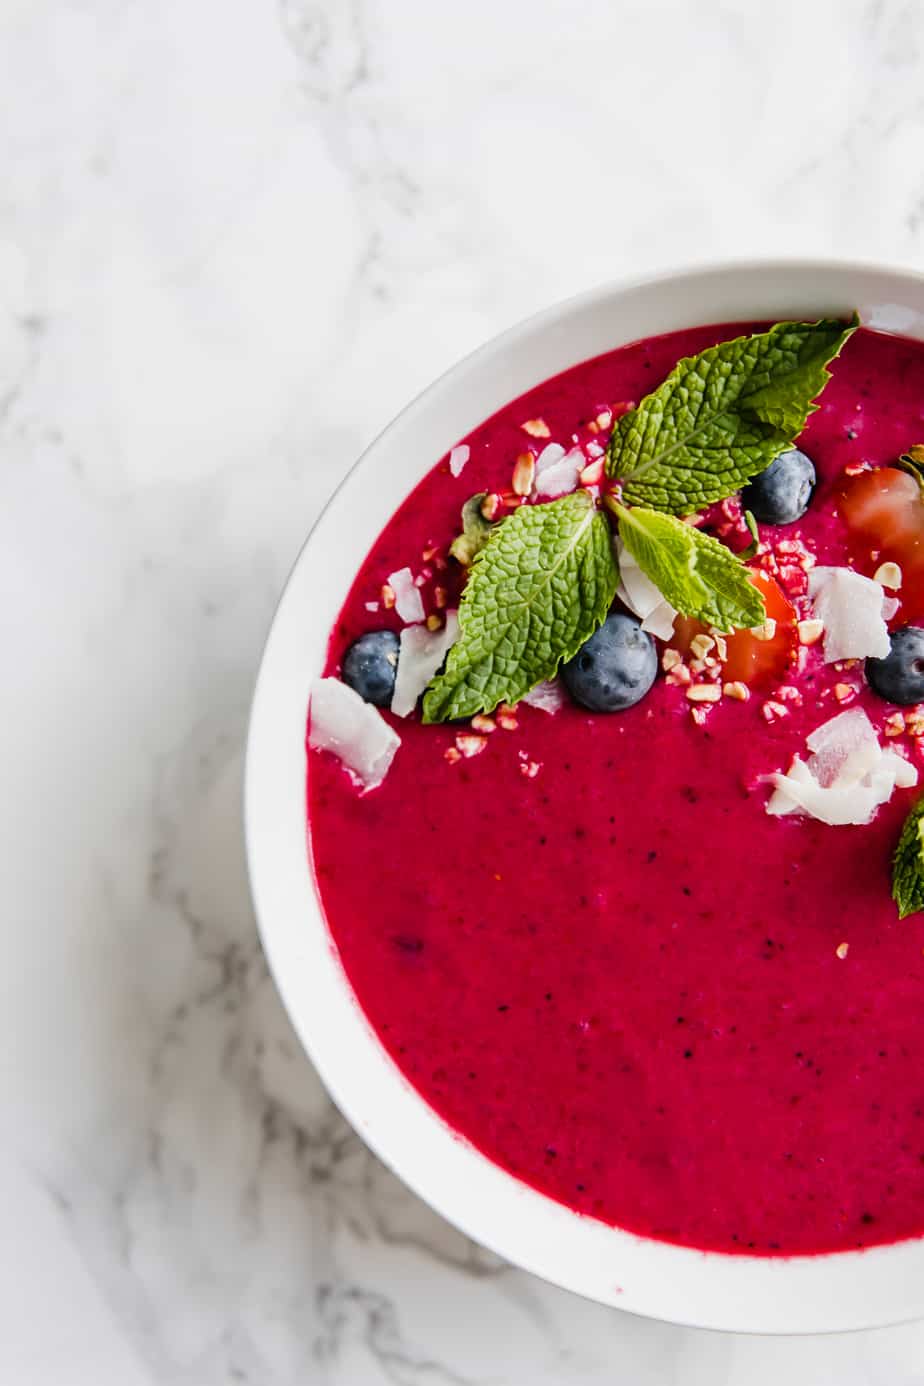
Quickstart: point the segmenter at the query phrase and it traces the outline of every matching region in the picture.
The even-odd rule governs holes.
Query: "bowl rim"
[[[924,273],[875,263],[802,258],[722,260],[609,281],[532,314],[463,357],[414,398],[365,449],[327,500],[291,567],[266,638],[251,703],[244,772],[244,832],[252,898],[267,962],[294,1029],[336,1105],[384,1164],[447,1221],[509,1262],[595,1301],[689,1326],[758,1333],[834,1332],[881,1326],[924,1316],[924,1238],[878,1247],[819,1255],[772,1258],[702,1251],[644,1238],[576,1213],[509,1175],[447,1126],[403,1076],[379,1042],[352,991],[329,934],[313,881],[304,799],[304,733],[309,677],[320,670],[328,633],[352,578],[382,526],[413,485],[455,441],[524,389],[510,363],[522,354],[538,362],[532,385],[595,353],[577,345],[602,330],[596,315],[619,308],[688,326],[701,322],[784,316],[786,310],[761,311],[761,303],[814,303],[802,313],[846,312],[856,303],[868,325],[924,339]],[[755,303],[752,311],[705,313],[678,305],[700,303],[712,291],[722,303]],[[613,332],[610,348],[672,328],[657,325],[651,331]],[[380,486],[361,488],[374,469]]]

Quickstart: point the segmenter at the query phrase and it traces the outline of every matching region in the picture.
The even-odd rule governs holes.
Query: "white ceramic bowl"
[[[331,500],[296,562],[272,625],[256,686],[247,753],[245,818],[251,882],[265,950],[293,1024],[335,1101],[367,1143],[418,1195],[474,1239],[535,1274],[594,1299],[635,1312],[693,1325],[759,1332],[817,1332],[885,1324],[924,1315],[924,1239],[860,1252],[778,1259],[704,1253],[647,1240],[578,1215],[518,1182],[453,1133],[408,1084],[381,1047],[349,988],[318,905],[306,848],[304,739],[308,682],[322,667],[329,632],[363,557],[401,500],[439,457],[483,419],[528,388],[572,365],[633,340],[703,323],[845,314],[857,307],[866,325],[924,338],[924,276],[858,265],[796,262],[760,262],[691,271],[602,287],[540,314],[498,337],[458,364],[414,401],[368,449]]]

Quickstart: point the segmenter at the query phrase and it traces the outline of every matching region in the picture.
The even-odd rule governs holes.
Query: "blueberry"
[[[654,640],[643,631],[635,618],[623,613],[611,613],[600,628],[586,641],[575,656],[562,667],[562,678],[569,692],[577,702],[594,711],[604,712],[625,710],[640,701],[650,689],[657,673],[657,655]]]
[[[399,642],[398,636],[391,630],[379,630],[366,633],[357,639],[347,650],[342,661],[342,679],[367,702],[379,707],[385,707],[390,704],[394,690],[398,660]]]
[[[742,503],[760,523],[779,525],[790,524],[802,517],[807,510],[816,482],[816,473],[812,461],[799,449],[792,449],[779,455],[766,470],[756,477],[742,492]]]
[[[924,701],[924,629],[913,625],[894,630],[890,637],[891,646],[889,654],[882,658],[867,658],[865,667],[867,680],[874,692],[887,701],[904,706]]]

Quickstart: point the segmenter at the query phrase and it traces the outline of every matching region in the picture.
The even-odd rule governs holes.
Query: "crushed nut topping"
[[[489,734],[495,732],[496,724],[493,718],[487,715],[478,713],[471,720],[471,725],[474,731]]]
[[[533,419],[525,421],[521,426],[523,431],[529,435],[536,438],[548,439],[551,435],[549,427],[543,419]]]
[[[895,712],[885,719],[884,726],[884,732],[887,737],[896,737],[902,735],[905,730],[905,720],[904,715],[900,712]]]
[[[532,488],[535,476],[536,465],[535,458],[532,452],[527,451],[522,453],[517,457],[512,476],[512,488],[515,494],[522,497],[528,496]]]
[[[726,682],[723,686],[723,691],[726,696],[738,701],[747,701],[750,697],[750,691],[745,683],[740,681]]]
[[[849,945],[846,941],[840,943],[835,950],[836,955],[841,961],[847,957],[849,949]]]
[[[471,758],[481,753],[487,745],[487,740],[485,736],[476,734],[462,733],[456,736],[456,746],[462,757]]]
[[[430,613],[426,618],[426,627],[429,631],[434,632],[441,629],[443,624],[441,619],[436,613]]]
[[[680,653],[676,649],[668,648],[664,650],[661,661],[662,670],[666,673],[679,665],[682,661]]]
[[[884,587],[897,591],[902,585],[903,575],[900,566],[894,562],[888,561],[881,564],[874,573],[874,580],[878,582]]]
[[[853,700],[857,693],[857,689],[853,686],[849,684],[840,682],[834,685],[834,696],[839,703],[846,703]]]
[[[775,638],[777,622],[774,618],[769,617],[760,625],[751,629],[751,634],[757,639],[761,641],[769,641]]]
[[[497,493],[491,493],[486,495],[480,506],[480,510],[482,515],[485,520],[492,521],[496,518],[502,508],[503,502],[502,497]]]
[[[380,594],[382,606],[387,610],[392,609],[395,605],[396,598],[394,590],[389,583],[383,583]]]
[[[712,650],[715,644],[713,637],[704,633],[695,636],[692,640],[690,646],[691,651],[696,659],[704,659],[711,649]]]
[[[701,683],[690,686],[686,691],[686,698],[692,702],[703,703],[716,703],[722,698],[722,688],[716,684]]]
[[[773,700],[767,700],[761,708],[761,712],[767,722],[771,723],[784,717],[788,716],[788,709],[783,703]]]
[[[802,645],[809,646],[819,642],[824,632],[824,626],[822,621],[815,619],[807,619],[798,621],[797,626],[799,640]]]

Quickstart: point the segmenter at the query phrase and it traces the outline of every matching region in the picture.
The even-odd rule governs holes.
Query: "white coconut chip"
[[[677,612],[666,600],[658,588],[641,569],[624,544],[617,537],[615,544],[619,576],[617,596],[630,611],[641,619],[642,629],[663,640],[671,638]]]
[[[847,568],[818,566],[809,573],[809,594],[813,603],[813,615],[824,624],[824,662],[829,663],[847,659],[883,658],[889,653],[890,643],[886,622],[898,607],[893,598],[886,598],[881,584]]]
[[[816,729],[807,739],[807,747],[812,753],[806,762],[796,755],[786,774],[777,773],[769,777],[775,788],[766,806],[766,811],[773,816],[803,813],[832,826],[865,824],[871,820],[879,807],[890,799],[895,787],[910,787],[918,782],[918,770],[895,751],[882,748],[866,713],[859,709],[851,709],[836,716]]]
[[[580,448],[574,448],[566,454],[562,448],[557,459],[539,469],[539,463],[555,445],[549,445],[543,452],[537,462],[533,493],[539,498],[551,499],[558,498],[575,490],[581,472],[586,464],[586,458]]]
[[[400,619],[407,623],[423,622],[425,614],[423,603],[419,590],[416,586],[410,568],[405,567],[389,575],[387,581],[395,596],[395,608]]]
[[[461,444],[452,448],[449,455],[449,466],[452,476],[456,478],[460,476],[465,466],[470,458],[470,447],[466,444]]]
[[[413,711],[420,696],[440,667],[449,649],[458,637],[458,614],[454,608],[446,612],[445,626],[433,633],[421,624],[407,626],[401,632],[396,678],[390,711],[404,718]]]
[[[376,707],[364,701],[352,688],[335,678],[316,678],[311,685],[309,708],[309,747],[330,751],[339,758],[355,782],[365,790],[370,790],[382,783],[400,743],[400,738],[384,719]]]
[[[521,701],[552,715],[558,712],[564,704],[565,698],[560,682],[556,679],[541,682],[524,695]]]
[[[548,469],[559,462],[566,454],[565,448],[556,443],[548,443],[541,451],[536,459],[535,476],[539,477]]]

